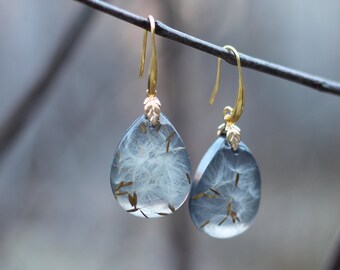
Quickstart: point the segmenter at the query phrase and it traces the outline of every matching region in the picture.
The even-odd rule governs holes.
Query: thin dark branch
[[[299,71],[259,59],[244,54],[240,54],[242,66],[251,69],[255,70],[298,83],[308,87],[316,89],[320,91],[337,95],[340,95],[340,83],[335,82]],[[236,62],[233,54],[228,52],[221,47],[181,32],[166,25],[159,21],[156,21],[156,34],[205,52],[222,58],[229,63],[236,66]],[[99,0],[75,0],[91,7],[95,9],[113,16],[147,30],[149,30],[150,26],[147,19]]]
[[[184,116],[187,114],[187,107],[183,99],[178,99],[177,97],[185,95],[180,88],[180,83],[184,78],[181,70],[177,68],[180,64],[184,49],[183,45],[179,48],[175,49],[174,44],[168,42],[164,44],[164,50],[168,52],[167,57],[163,57],[163,67],[168,67],[166,79],[164,77],[164,83],[173,91],[167,91],[165,98],[170,106],[169,116],[175,119],[179,119],[176,123],[176,127],[181,130],[186,130],[186,120]],[[191,270],[195,269],[194,265],[190,235],[191,225],[190,223],[188,209],[182,211],[168,223],[168,235],[172,249],[172,256],[176,256],[176,263],[172,268],[179,270]],[[161,13],[165,15],[164,19],[169,23],[175,27],[181,25],[182,17],[177,7],[176,1],[162,1],[157,5],[161,9]],[[171,54],[176,51],[176,57],[171,57]],[[182,134],[185,137],[190,133]],[[173,80],[173,78],[177,78],[177,80]]]
[[[340,234],[339,234],[336,240],[336,242],[334,246],[331,250],[331,253],[327,261],[327,263],[325,269],[326,270],[340,270]]]
[[[12,114],[1,128],[0,133],[0,160],[2,159],[5,153],[14,142],[29,120],[30,117],[37,108],[45,96],[49,93],[52,88],[50,86],[68,58],[76,46],[77,42],[85,31],[89,23],[91,18],[94,13],[92,9],[84,8],[74,20],[61,39],[61,40],[47,68],[33,86],[28,90],[26,95],[14,110]]]

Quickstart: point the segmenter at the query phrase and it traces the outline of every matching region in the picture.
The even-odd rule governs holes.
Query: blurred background
[[[259,213],[252,227],[240,236],[225,240],[212,239],[195,229],[190,220],[186,204],[172,216],[149,220],[126,214],[114,200],[109,182],[110,167],[115,148],[128,127],[143,111],[143,102],[147,85],[147,75],[140,81],[138,76],[143,30],[132,25],[90,9],[74,1],[13,0],[0,2],[0,147],[0,269],[12,270],[69,269],[188,269],[324,269],[329,263],[339,235],[340,215],[340,98],[251,70],[243,70],[246,88],[246,102],[245,111],[239,125],[242,130],[242,139],[252,151],[260,167],[262,176],[262,199]],[[111,3],[145,17],[149,14],[174,28],[219,45],[231,44],[244,53],[331,79],[340,81],[340,1],[334,0],[247,1],[243,0],[125,1]],[[162,103],[162,109],[180,133],[191,156],[193,171],[215,137],[217,126],[223,121],[222,112],[224,106],[233,104],[237,87],[237,72],[235,67],[224,63],[220,91],[214,107],[210,108],[208,102],[215,79],[216,57],[157,36],[159,72],[158,95]],[[21,103],[24,110],[17,110]]]

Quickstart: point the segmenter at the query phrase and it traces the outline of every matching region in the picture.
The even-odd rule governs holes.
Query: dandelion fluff
[[[240,143],[237,152],[232,151],[230,145],[226,142],[224,137],[219,137],[209,149],[202,159],[195,175],[195,181],[190,195],[189,208],[191,217],[195,226],[210,236],[218,238],[227,238],[235,236],[247,230],[253,221],[259,208],[260,198],[260,174],[255,160],[248,148],[242,143]]]
[[[187,175],[191,176],[191,168],[189,158],[183,142],[175,129],[165,116],[161,113],[160,120],[160,126],[152,126],[148,119],[142,116],[137,119],[128,130],[117,148],[111,169],[111,186],[114,194],[120,205],[126,210],[132,214],[142,217],[158,217],[167,215],[178,209],[184,202],[188,195],[191,186],[188,180]],[[137,205],[130,204],[129,195],[136,193],[137,199]],[[131,183],[129,186],[123,183]]]

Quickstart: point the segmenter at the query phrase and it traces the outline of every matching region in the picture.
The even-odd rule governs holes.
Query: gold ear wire
[[[149,67],[148,84],[148,91],[147,89],[148,96],[155,96],[156,94],[157,78],[157,55],[156,51],[155,32],[155,21],[153,17],[154,16],[149,15],[148,17],[150,24],[150,28],[152,41],[152,45],[151,58]],[[146,29],[143,36],[142,52],[140,69],[139,78],[143,77],[145,62],[146,51],[147,41],[147,36],[148,32]]]
[[[236,100],[233,108],[229,106],[225,107],[224,110],[224,117],[225,121],[231,124],[233,124],[237,122],[240,118],[243,112],[244,108],[244,86],[242,72],[241,67],[241,63],[239,55],[236,49],[229,45],[227,45],[223,47],[223,48],[232,52],[234,55],[236,59],[237,64],[239,81],[238,84],[238,92]],[[210,106],[212,106],[216,97],[219,88],[221,69],[221,58],[218,58],[217,74],[216,79],[215,85],[209,102]]]

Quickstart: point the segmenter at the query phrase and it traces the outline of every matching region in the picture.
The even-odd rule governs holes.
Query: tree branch
[[[309,87],[316,89],[322,92],[340,95],[340,83],[335,82],[319,77],[315,76],[296,70],[272,63],[243,54],[240,53],[241,63],[243,67],[259,71],[265,73]],[[159,21],[156,21],[156,34],[210,54],[220,57],[232,65],[237,65],[233,54],[225,50],[221,47],[181,32],[166,25]],[[149,21],[145,18],[129,12],[99,0],[75,0],[100,11],[140,27],[147,30],[150,29]]]
[[[336,241],[336,242],[333,248],[331,248],[331,253],[329,256],[327,261],[326,262],[325,270],[339,270],[340,268],[340,235],[339,232]]]
[[[80,11],[65,33],[57,47],[46,69],[34,85],[28,90],[26,95],[13,111],[12,115],[9,117],[0,130],[0,162],[6,152],[17,138],[28,122],[33,113],[41,103],[44,97],[49,93],[52,88],[50,86],[68,58],[72,53],[78,43],[77,42],[85,32],[94,13],[91,9],[85,8]]]

